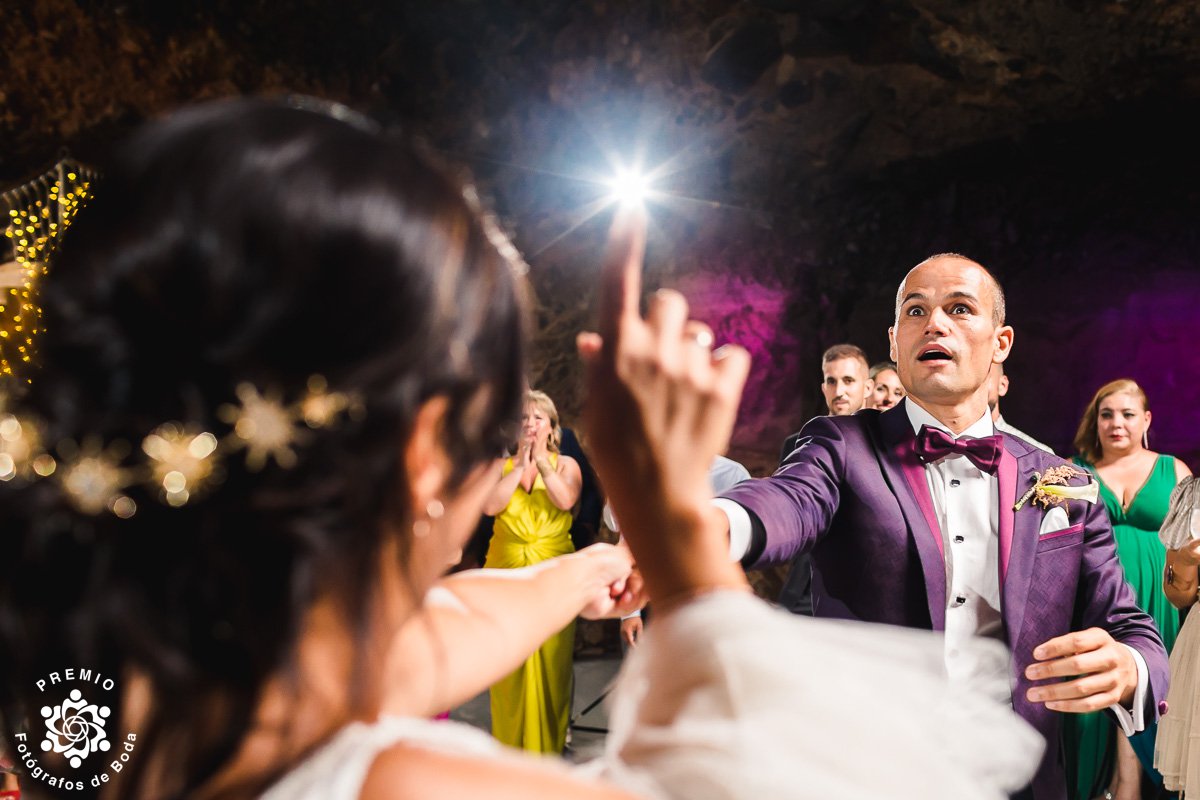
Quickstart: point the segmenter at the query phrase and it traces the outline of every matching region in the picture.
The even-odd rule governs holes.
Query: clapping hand
[[[533,440],[530,438],[522,438],[519,443],[519,460],[516,466],[523,471],[534,464],[533,449]]]

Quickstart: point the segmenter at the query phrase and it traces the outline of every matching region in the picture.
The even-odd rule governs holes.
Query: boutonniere
[[[1071,486],[1066,484],[1070,479],[1086,475],[1085,471],[1070,465],[1062,465],[1048,469],[1045,473],[1033,473],[1034,484],[1014,506],[1014,511],[1019,510],[1026,502],[1041,503],[1044,508],[1062,504],[1069,510],[1069,500],[1078,500],[1094,503],[1098,500],[1099,485],[1094,480],[1083,486]]]

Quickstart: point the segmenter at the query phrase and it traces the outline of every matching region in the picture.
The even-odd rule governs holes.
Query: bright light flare
[[[651,191],[648,178],[641,173],[629,170],[622,170],[617,173],[615,177],[608,182],[611,191],[610,195],[612,199],[623,205],[634,206],[642,205],[650,195]]]

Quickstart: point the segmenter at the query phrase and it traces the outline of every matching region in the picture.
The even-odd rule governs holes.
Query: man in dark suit
[[[573,430],[565,426],[561,428],[562,438],[559,449],[562,454],[574,458],[579,465],[582,479],[580,495],[572,521],[571,536],[575,549],[580,550],[596,542],[598,536],[604,499],[599,483],[582,446]]]
[[[834,345],[827,349],[822,356],[822,379],[821,388],[829,416],[842,416],[854,414],[864,407],[873,392],[873,383],[869,376],[869,363],[865,352],[856,345],[844,343]],[[793,613],[812,616],[812,573],[809,554],[803,551],[795,558],[786,577],[778,599],[780,605]],[[780,461],[781,465],[795,448],[802,437],[802,432],[796,432],[786,439],[781,450]]]
[[[806,426],[797,448],[773,477],[743,483],[715,502],[728,519],[732,549],[753,566],[784,562],[807,550],[822,581],[814,587],[814,613],[945,631],[947,672],[961,680],[981,679],[968,642],[977,635],[1004,641],[1013,652],[1013,709],[1042,733],[1050,746],[1025,797],[1054,800],[1067,797],[1058,735],[1062,714],[1106,709],[1128,735],[1166,711],[1167,657],[1152,619],[1137,607],[1117,559],[1110,523],[1101,504],[1077,500],[1067,506],[1023,497],[1047,469],[1067,463],[1012,436],[994,433],[988,402],[988,370],[1009,357],[1014,330],[1004,323],[1004,296],[997,282],[983,266],[955,254],[930,257],[908,273],[897,294],[895,325],[888,331],[892,354],[908,397],[889,411],[866,410],[852,417],[817,417]]]

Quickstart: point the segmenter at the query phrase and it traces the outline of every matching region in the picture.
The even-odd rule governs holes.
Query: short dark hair
[[[844,343],[834,345],[827,349],[822,356],[822,365],[830,362],[843,359],[856,359],[861,361],[865,367],[869,367],[870,363],[864,351],[856,345],[848,343]]]
[[[463,187],[411,141],[282,102],[244,99],[205,104],[144,127],[106,166],[89,206],[79,212],[41,286],[45,326],[30,390],[6,410],[42,421],[44,442],[138,442],[158,424],[177,419],[206,431],[223,429],[218,411],[243,380],[297,399],[314,373],[326,378],[329,389],[360,398],[363,411],[339,426],[309,432],[291,469],[270,466],[255,474],[239,459],[227,458],[222,485],[180,508],[169,508],[148,488],[128,488],[139,509],[132,519],[76,512],[56,482],[14,480],[0,485],[5,549],[21,566],[0,576],[0,710],[8,740],[25,721],[40,719],[34,681],[62,665],[83,664],[108,677],[135,671],[147,677],[152,699],[145,739],[150,748],[122,777],[121,795],[146,795],[144,764],[171,763],[173,784],[154,793],[182,798],[210,779],[245,737],[266,678],[287,669],[307,611],[316,597],[328,597],[356,636],[368,636],[380,554],[407,556],[412,516],[402,450],[421,405],[436,396],[448,402],[441,441],[455,469],[452,484],[502,451],[520,414],[526,352],[524,283],[511,251]],[[124,704],[119,694],[110,705],[118,728]]]

